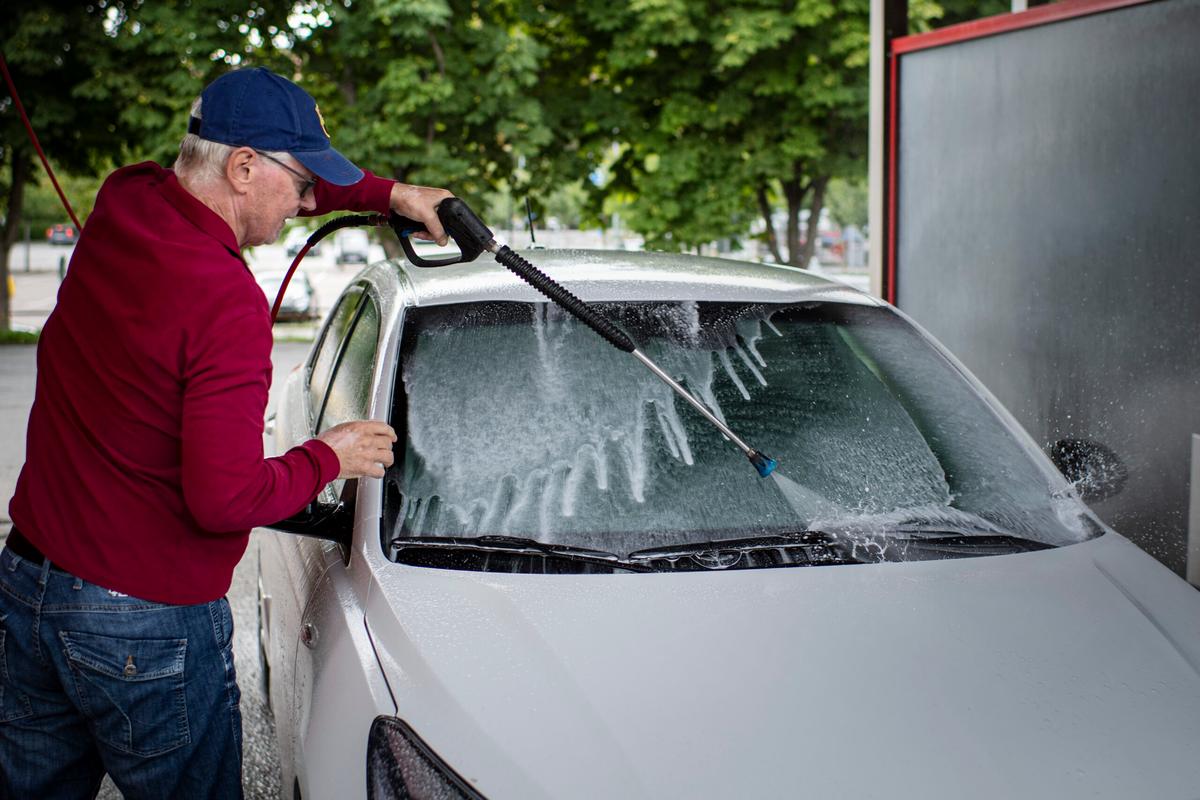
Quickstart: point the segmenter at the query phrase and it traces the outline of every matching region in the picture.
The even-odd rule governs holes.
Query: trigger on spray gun
[[[448,198],[437,205],[438,216],[448,235],[459,249],[460,255],[436,259],[428,259],[418,255],[411,241],[411,234],[426,230],[423,224],[393,213],[388,217],[388,223],[396,234],[409,261],[420,268],[437,267],[473,261],[483,252],[495,246],[494,235],[469,208],[465,203],[457,198]]]

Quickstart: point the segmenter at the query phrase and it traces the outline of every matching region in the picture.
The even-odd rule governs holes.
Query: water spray
[[[619,350],[631,354],[695,409],[747,456],[762,478],[771,475],[778,464],[775,460],[748,445],[694,396],[643,353],[626,333],[506,245],[496,240],[492,232],[463,201],[457,198],[448,198],[437,205],[438,216],[448,234],[459,248],[460,255],[428,260],[417,254],[410,240],[411,234],[426,231],[424,224],[395,214],[346,217],[331,221],[312,235],[291,266],[280,289],[275,305],[277,310],[293,271],[303,256],[316,241],[336,229],[353,225],[390,225],[397,236],[409,261],[418,267],[437,267],[473,261],[485,251],[493,254],[498,262],[594,331]]]

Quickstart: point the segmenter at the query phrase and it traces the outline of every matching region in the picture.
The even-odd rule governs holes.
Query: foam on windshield
[[[451,323],[417,325],[401,372],[407,400],[406,449],[400,471],[401,521],[406,534],[446,536],[501,534],[622,552],[668,544],[803,529],[819,519],[901,519],[908,508],[928,515],[956,500],[938,455],[878,368],[853,347],[842,327],[825,319],[787,319],[745,306],[700,308],[692,302],[600,306],[639,340],[645,353],[699,397],[741,437],[779,460],[781,471],[804,491],[785,498],[774,481],[761,479],[740,452],[645,368],[554,307],[541,304],[483,304]]]

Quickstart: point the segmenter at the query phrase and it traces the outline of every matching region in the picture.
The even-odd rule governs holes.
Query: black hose
[[[387,222],[387,217],[379,214],[364,214],[360,215],[349,215],[336,218],[328,221],[316,229],[306,242],[311,245],[317,242],[334,231],[343,228],[361,226],[385,226]]]
[[[630,353],[636,349],[636,345],[628,335],[589,307],[580,299],[507,246],[503,246],[495,255],[496,260],[565,310],[587,325],[619,350]]]

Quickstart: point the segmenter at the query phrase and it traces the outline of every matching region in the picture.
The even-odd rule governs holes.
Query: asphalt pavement
[[[273,722],[264,694],[257,638],[257,572],[258,542],[257,531],[251,535],[250,546],[235,571],[228,597],[234,617],[234,641],[235,663],[242,693],[244,785],[247,798],[281,798],[278,752]],[[36,347],[29,345],[0,345],[0,539],[6,537],[11,525],[8,515],[8,506],[25,454],[25,435],[29,411],[33,403],[36,371]],[[274,409],[278,389],[291,371],[306,356],[309,344],[301,342],[278,342],[272,354],[274,369],[268,413]],[[106,777],[99,797],[109,800],[123,796]]]

